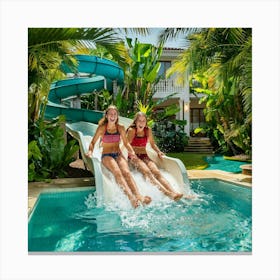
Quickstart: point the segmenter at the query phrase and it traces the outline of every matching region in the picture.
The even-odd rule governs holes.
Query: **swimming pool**
[[[221,155],[217,155],[211,156],[213,155],[210,156],[206,156],[205,158],[206,162],[210,165],[204,170],[216,170],[216,169],[225,171],[230,172],[236,173],[240,173],[242,170],[239,166],[245,164],[245,162],[239,161],[223,159],[225,158]]]
[[[135,209],[123,209],[116,207],[101,206],[97,207],[94,189],[79,191],[69,191],[54,193],[42,193],[39,197],[29,219],[28,228],[28,252],[155,252],[159,253],[166,252],[252,252],[252,235],[251,228],[252,224],[251,189],[219,180],[213,179],[206,180],[191,180],[191,188],[197,195],[197,199],[175,202],[168,199]]]

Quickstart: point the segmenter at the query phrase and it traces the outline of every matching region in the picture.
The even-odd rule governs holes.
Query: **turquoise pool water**
[[[217,155],[213,156],[209,156],[205,157],[206,162],[210,165],[204,170],[214,170],[216,169],[226,171],[228,172],[239,173],[242,171],[240,167],[240,165],[244,165],[247,162],[229,160],[225,159],[224,159],[222,155]]]
[[[191,180],[191,189],[197,194],[197,198],[193,200],[163,202],[134,209],[122,209],[103,207],[97,207],[93,190],[59,192],[55,193],[45,193],[41,194],[30,217],[28,227],[28,252],[155,252],[159,253],[164,252],[252,252],[252,224],[251,189],[221,181],[212,180]]]

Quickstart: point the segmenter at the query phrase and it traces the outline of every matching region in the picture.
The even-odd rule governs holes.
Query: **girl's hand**
[[[137,157],[135,153],[128,153],[130,159],[136,159]]]
[[[163,152],[159,151],[157,152],[159,158],[162,159],[164,155],[165,157],[165,155]]]
[[[90,158],[92,157],[93,151],[91,151],[89,150],[85,155]]]

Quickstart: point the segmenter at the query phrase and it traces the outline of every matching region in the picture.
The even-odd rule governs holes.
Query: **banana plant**
[[[29,127],[28,162],[28,181],[35,181],[46,180],[51,178],[62,177],[66,176],[66,168],[68,167],[69,163],[73,161],[75,155],[79,149],[79,146],[76,140],[65,141],[64,136],[64,131],[62,127],[65,121],[64,116],[60,116],[49,122],[45,122],[42,117],[32,124],[32,127]]]
[[[128,54],[127,65],[125,68],[125,82],[126,86],[125,91],[125,95],[127,98],[129,94],[134,94],[134,104],[136,105],[139,100],[145,105],[149,104],[151,100],[154,93],[155,86],[159,81],[160,78],[158,74],[161,65],[159,61],[162,51],[162,46],[156,47],[150,44],[139,43],[137,39],[135,39],[134,45],[131,38],[127,38],[126,40],[128,47]]]
[[[219,143],[224,143],[229,153],[244,153],[251,154],[252,145],[251,136],[252,126],[252,28],[203,28],[190,35],[186,38],[190,45],[168,71],[169,75],[178,71],[183,74],[187,71],[192,75],[195,80],[200,82],[200,86],[195,88],[196,92],[204,93],[205,97],[200,100],[206,102],[205,116],[208,124],[211,128]],[[165,37],[176,33],[176,30],[167,30],[168,32]]]

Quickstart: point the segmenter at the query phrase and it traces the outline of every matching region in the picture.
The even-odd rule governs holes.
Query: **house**
[[[176,82],[176,76],[175,74],[168,78],[163,79],[156,85],[155,90],[153,97],[155,100],[159,99],[164,98],[172,94],[177,93],[157,107],[158,110],[162,109],[167,106],[173,104],[177,104],[181,110],[176,114],[176,119],[181,120],[186,120],[186,125],[184,129],[188,136],[195,136],[193,133],[195,128],[199,127],[203,125],[205,121],[203,112],[204,104],[199,104],[199,95],[191,93],[187,77],[186,82],[184,86],[180,85]],[[176,48],[164,48],[160,59],[161,65],[160,70],[158,74],[164,77],[168,68],[170,68],[180,53],[182,53],[184,49]],[[81,102],[80,95],[78,95],[62,100],[65,105],[69,105],[74,108],[81,108]],[[88,77],[88,74],[82,73],[78,73],[78,77]],[[113,82],[113,92],[117,92],[117,85]],[[67,76],[69,78],[75,78],[76,76],[70,72]],[[89,89],[87,94],[94,92],[92,89]],[[104,77],[104,85],[106,85]],[[95,102],[97,107],[97,101]],[[94,108],[97,110],[98,108]]]
[[[156,90],[154,96],[153,96],[155,100],[165,97],[176,92],[177,94],[173,96],[169,99],[162,103],[159,109],[167,106],[173,104],[177,104],[180,109],[176,117],[179,120],[186,120],[187,122],[185,127],[185,131],[188,136],[193,135],[194,129],[203,125],[205,121],[203,113],[204,104],[199,104],[199,100],[200,96],[193,94],[190,90],[188,79],[186,79],[187,83],[183,86],[176,83],[176,75],[169,78],[163,79],[156,85]],[[183,49],[177,48],[164,48],[160,60],[161,64],[160,73],[158,74],[165,76],[167,69],[171,67],[172,64],[176,59],[179,54],[183,52]]]

